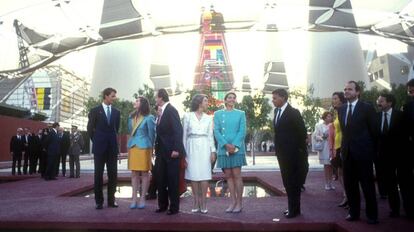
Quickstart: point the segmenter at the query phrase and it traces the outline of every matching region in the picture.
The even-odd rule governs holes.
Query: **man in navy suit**
[[[185,156],[185,152],[182,139],[183,137],[183,130],[178,112],[169,102],[169,97],[167,91],[164,89],[160,89],[157,94],[156,99],[157,104],[161,109],[160,116],[158,117],[156,131],[157,134],[155,143],[156,163],[157,168],[156,173],[157,177],[158,199],[158,208],[155,212],[159,213],[167,211],[167,215],[177,214],[179,211],[179,171],[180,157]]]
[[[348,198],[349,210],[346,220],[351,221],[359,220],[360,212],[360,198],[359,183],[364,194],[366,205],[366,214],[369,224],[377,224],[378,213],[373,170],[373,161],[376,155],[377,141],[379,129],[378,126],[378,119],[375,110],[373,106],[359,100],[359,96],[361,91],[360,86],[354,81],[349,81],[344,88],[344,95],[348,102],[341,107],[338,115],[342,132],[341,152],[343,161],[343,175],[345,191]]]
[[[107,168],[108,184],[108,200],[107,198],[108,207],[116,208],[118,205],[115,201],[115,195],[117,183],[117,157],[119,152],[118,150],[117,135],[120,125],[120,111],[113,107],[112,105],[116,98],[116,90],[112,88],[107,88],[103,90],[103,101],[101,105],[97,106],[90,111],[88,117],[89,118],[87,128],[87,132],[93,143],[92,148],[92,152],[94,155],[94,190],[96,206],[96,209],[102,209],[104,200],[102,186],[103,188],[103,174],[105,163]]]
[[[57,166],[59,156],[60,146],[60,140],[58,136],[58,133],[59,123],[55,122],[50,130],[46,140],[47,154],[47,165],[46,169],[45,180],[56,180],[56,176]]]
[[[291,106],[287,101],[288,99],[288,92],[284,89],[277,89],[272,92],[273,96],[272,101],[275,107],[275,112],[273,121],[274,127],[274,137],[275,151],[281,172],[283,184],[286,190],[288,198],[288,209],[284,211],[285,217],[288,218],[292,218],[301,214],[300,202],[301,188],[305,182],[307,167],[306,167],[308,155],[306,142],[307,134],[306,128],[302,117],[299,111]]]
[[[406,208],[407,216],[410,212],[409,201],[410,203],[410,191],[409,191],[412,178],[406,178],[413,175],[405,175],[410,171],[405,169],[407,167],[406,163],[410,161],[409,158],[410,153],[406,152],[408,138],[405,129],[402,112],[393,108],[395,103],[395,98],[392,94],[382,93],[378,98],[377,103],[378,107],[381,111],[378,113],[380,130],[379,142],[378,159],[382,165],[383,179],[391,211],[389,215],[391,217],[398,217],[400,214],[400,200],[398,186],[399,184],[405,210]]]

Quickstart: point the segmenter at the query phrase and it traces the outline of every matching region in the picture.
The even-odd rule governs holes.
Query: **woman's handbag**
[[[321,141],[316,141],[313,145],[313,150],[318,151],[322,151],[324,148],[324,142],[323,140]]]

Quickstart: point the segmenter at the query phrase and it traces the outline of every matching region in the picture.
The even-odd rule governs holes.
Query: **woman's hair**
[[[226,99],[230,96],[228,95],[233,95],[236,99],[237,97],[237,95],[233,92],[229,92],[225,95],[224,100],[228,100]]]
[[[343,92],[341,92],[337,91],[339,92],[335,92],[331,95],[334,96],[336,96],[334,95],[338,96],[338,97],[342,104],[345,104],[346,102],[346,100]]]
[[[327,111],[323,112],[323,113],[321,117],[324,121],[325,120],[329,114],[330,115],[333,116],[332,112],[328,111]]]
[[[197,111],[202,103],[205,97],[206,99],[207,97],[207,95],[203,94],[198,94],[194,96],[193,97],[191,103],[190,111],[193,112]]]
[[[130,115],[132,117],[138,116],[138,114],[142,115],[143,116],[147,116],[150,112],[150,105],[148,99],[142,96],[141,96],[136,99],[140,101],[140,105],[138,109],[133,111]]]

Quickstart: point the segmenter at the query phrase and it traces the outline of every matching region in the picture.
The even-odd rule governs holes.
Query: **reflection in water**
[[[243,197],[247,197],[260,198],[264,197],[275,196],[276,194],[270,190],[260,185],[259,183],[250,181],[246,181],[244,184]],[[220,180],[218,181],[210,181],[210,185],[207,191],[207,198],[220,197],[229,197],[229,192],[227,184],[225,180]],[[115,195],[116,198],[131,198],[132,192],[132,188],[130,183],[122,183],[117,186],[117,189]],[[189,184],[187,187],[187,191],[180,196],[182,197],[191,197],[192,195],[191,187]],[[89,197],[93,198],[94,196],[93,190],[79,194],[80,196]],[[104,188],[104,197],[106,194],[106,188]],[[140,196],[140,193],[137,195]]]

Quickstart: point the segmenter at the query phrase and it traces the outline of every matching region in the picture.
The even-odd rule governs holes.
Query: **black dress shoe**
[[[111,203],[108,203],[108,207],[115,208],[119,207],[117,206],[119,205],[115,202]]]
[[[173,215],[178,214],[178,211],[172,210],[168,210],[166,214],[169,215]]]
[[[344,201],[339,204],[338,203],[338,207],[346,207],[348,205],[348,201]]]
[[[376,219],[367,219],[367,223],[371,225],[374,225],[379,223],[380,222]]]
[[[289,211],[286,215],[285,213],[285,217],[288,218],[293,218],[299,215],[297,212],[291,212]]]
[[[167,209],[165,208],[159,208],[154,211],[157,213],[161,213],[167,211]]]
[[[98,210],[103,209],[103,205],[101,204],[96,204],[96,207],[94,207]]]
[[[345,220],[350,221],[355,221],[359,220],[359,217],[351,216],[353,215],[348,214],[346,218],[345,219]]]
[[[395,211],[391,211],[389,214],[389,217],[394,218],[396,218],[400,216],[399,212]]]

